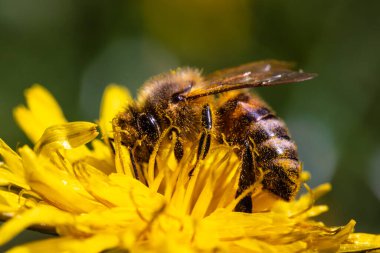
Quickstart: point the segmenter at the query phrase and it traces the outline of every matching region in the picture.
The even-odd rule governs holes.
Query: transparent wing
[[[259,73],[269,72],[274,71],[289,70],[294,68],[295,64],[291,62],[280,61],[276,60],[264,60],[262,61],[258,61],[252,62],[238,66],[233,67],[215,71],[207,75],[205,79],[210,81],[222,78],[227,78],[239,75],[240,74],[248,72]]]
[[[270,86],[289,83],[305,81],[314,78],[317,74],[309,73],[305,73],[301,71],[297,71],[291,70],[293,64],[291,63],[272,60],[266,61],[254,62],[243,65],[214,72],[207,76],[206,75],[205,81],[195,86],[186,94],[183,96],[188,100],[195,99],[201,97],[233,90],[246,88],[266,86]]]

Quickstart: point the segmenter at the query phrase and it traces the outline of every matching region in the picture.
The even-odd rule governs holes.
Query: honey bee
[[[198,141],[197,160],[205,159],[209,151],[212,140],[230,145],[239,147],[236,152],[241,162],[241,169],[236,197],[240,195],[254,183],[259,174],[259,167],[264,172],[262,188],[287,201],[293,199],[299,188],[300,182],[301,167],[297,152],[297,148],[285,124],[264,101],[257,96],[249,92],[246,88],[268,86],[304,81],[314,78],[315,74],[292,70],[292,64],[285,62],[273,60],[267,60],[247,64],[214,72],[203,77],[199,70],[191,68],[182,68],[153,77],[145,83],[139,93],[136,101],[116,116],[113,121],[113,125],[121,129],[121,143],[129,150],[136,177],[138,177],[136,166],[147,162],[162,133],[170,128],[171,134],[177,136],[174,148],[175,158],[179,161],[184,155],[184,146]],[[252,212],[252,200],[250,196],[246,196],[235,206],[235,211]]]

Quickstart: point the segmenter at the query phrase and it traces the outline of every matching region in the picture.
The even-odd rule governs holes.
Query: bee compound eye
[[[146,135],[149,139],[154,140],[158,139],[160,135],[160,129],[158,124],[157,121],[154,116],[150,114],[143,113],[138,115],[137,123],[139,131]]]

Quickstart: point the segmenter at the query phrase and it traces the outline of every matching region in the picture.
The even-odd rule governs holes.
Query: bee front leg
[[[250,144],[250,140],[246,140],[243,145],[243,150],[241,154],[241,161],[242,159],[241,169],[238,186],[238,189],[236,193],[236,197],[240,196],[244,191],[254,184],[255,180],[254,165],[255,167],[254,156],[254,152],[253,148]],[[251,194],[246,195],[248,196],[243,197],[241,201],[235,206],[235,211],[239,212],[252,213],[252,203]]]
[[[138,172],[136,163],[136,159],[133,151],[130,147],[129,149],[129,153],[132,166],[133,171],[135,176],[135,179],[140,180],[140,178]]]
[[[117,154],[116,153],[116,151],[114,145],[115,141],[114,138],[108,138],[108,143],[107,141],[109,148],[110,148],[113,155]]]
[[[205,158],[208,153],[210,147],[211,139],[212,119],[212,115],[210,107],[207,103],[203,108],[202,113],[202,125],[204,129],[204,130],[201,136],[198,148],[197,159],[200,160],[206,159]]]
[[[174,154],[177,161],[178,163],[181,160],[184,154],[183,145],[181,140],[179,136],[179,132],[178,129],[174,128],[171,133],[170,139],[176,138],[175,139],[174,150]]]
[[[207,103],[203,108],[202,111],[202,123],[203,131],[200,138],[198,147],[197,156],[197,164],[199,160],[204,160],[208,153],[210,148],[211,140],[212,120],[212,115],[210,107]],[[195,167],[189,172],[189,176],[191,177]]]

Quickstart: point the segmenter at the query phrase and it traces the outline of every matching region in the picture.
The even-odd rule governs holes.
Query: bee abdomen
[[[286,200],[290,200],[294,196],[298,189],[299,185],[299,178],[301,171],[301,166],[298,158],[297,147],[290,137],[287,128],[283,122],[275,116],[269,118],[265,118],[251,125],[250,132],[251,137],[255,144],[256,155],[255,159],[258,166],[261,167],[266,174],[263,181],[264,188]]]
[[[263,118],[259,121],[256,122],[250,126],[251,136],[255,143],[257,145],[269,140],[274,137],[276,137],[279,139],[287,140],[291,140],[290,136],[286,127],[282,120],[278,119],[276,116],[272,115],[268,115],[267,117]]]
[[[297,148],[295,144],[291,139],[287,128],[284,122],[276,116],[274,112],[259,98],[248,93],[242,93],[238,94],[232,94],[231,98],[222,104],[219,109],[220,131],[224,134],[225,138],[230,144],[240,146],[241,150],[236,152],[242,156],[243,144],[246,140],[250,140],[253,146],[254,158],[252,169],[256,175],[259,169],[260,168],[264,171],[263,188],[286,200],[292,199],[297,192],[299,187],[299,181],[301,170],[301,166],[298,159]]]
[[[277,127],[274,129],[269,128],[257,130],[258,126],[253,126],[254,130],[251,130],[251,137],[255,145],[258,154],[257,161],[260,162],[264,162],[269,161],[276,158],[286,158],[296,160],[298,160],[297,148],[293,141],[292,141],[287,133],[286,128]]]
[[[283,199],[288,201],[292,199],[298,191],[299,185],[299,180],[301,167],[298,161],[286,158],[276,158],[266,165],[266,168],[264,168],[265,174],[262,184],[264,189],[268,190]]]

